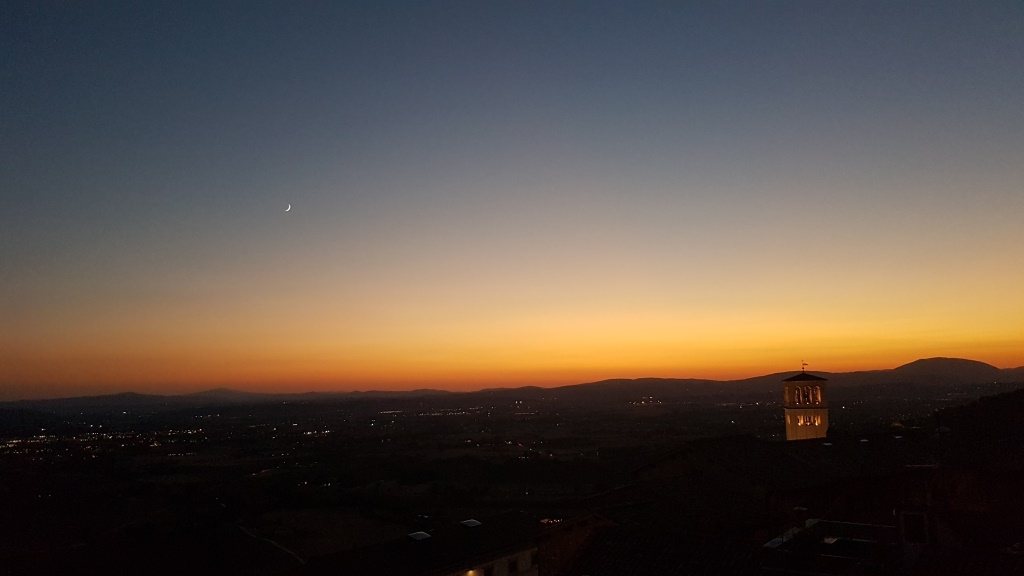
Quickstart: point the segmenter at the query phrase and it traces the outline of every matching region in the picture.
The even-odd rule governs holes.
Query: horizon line
[[[497,390],[511,390],[527,388],[557,389],[611,381],[664,380],[686,380],[713,383],[730,383],[800,372],[805,370],[787,370],[739,378],[721,380],[712,378],[657,376],[623,377],[610,377],[591,381],[552,385],[526,384],[518,386],[496,386],[459,390],[430,387],[419,387],[404,389],[379,389],[375,388],[363,389],[339,390],[265,391],[256,391],[225,386],[219,386],[178,393],[142,392],[134,390],[124,390],[72,396],[56,396],[26,397],[0,400],[0,404],[23,402],[76,399],[126,395],[154,396],[171,398],[204,394],[218,391],[267,396],[282,395],[297,396],[311,394],[340,395],[355,394],[410,394],[418,392],[434,392],[450,394],[469,394]],[[807,372],[822,374],[852,374],[857,373],[891,371],[920,361],[937,360],[950,360],[972,362],[989,366],[998,370],[1014,370],[1024,368],[1024,366],[1016,366],[1003,368],[984,362],[967,358],[937,356],[918,359],[901,364],[893,368],[880,368],[835,372],[820,370],[812,370]]]

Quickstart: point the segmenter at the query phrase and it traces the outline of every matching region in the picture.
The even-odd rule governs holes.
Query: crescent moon
[[[289,212],[291,209],[292,208],[290,203],[287,205],[287,209],[286,207],[285,212]]]

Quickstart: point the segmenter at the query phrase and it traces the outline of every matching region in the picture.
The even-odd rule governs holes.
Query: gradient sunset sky
[[[0,8],[0,400],[127,391],[173,393],[223,386],[258,391],[442,388],[569,384],[614,377],[664,376],[727,379],[798,369],[802,358],[821,371],[888,368],[926,356],[966,357],[1005,367],[1024,366],[1024,2],[1006,1],[510,2],[374,2],[4,2]]]

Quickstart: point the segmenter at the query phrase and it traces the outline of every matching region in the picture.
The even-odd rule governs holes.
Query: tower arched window
[[[810,404],[811,402],[810,391],[810,387],[806,385],[803,389],[803,403],[806,404]]]
[[[815,386],[813,390],[814,399],[814,403],[817,404],[821,404],[821,387],[819,386]]]

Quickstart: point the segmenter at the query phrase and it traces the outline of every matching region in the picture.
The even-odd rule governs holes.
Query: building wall
[[[595,515],[589,515],[550,524],[541,535],[538,543],[540,563],[539,576],[554,576],[563,574],[577,552],[598,528],[612,525],[611,521]]]
[[[787,408],[785,411],[787,440],[800,440],[826,437],[828,426],[828,408]]]
[[[537,562],[538,554],[536,546],[524,550],[482,561],[469,570],[463,570],[451,573],[446,576],[538,576],[538,567]]]

